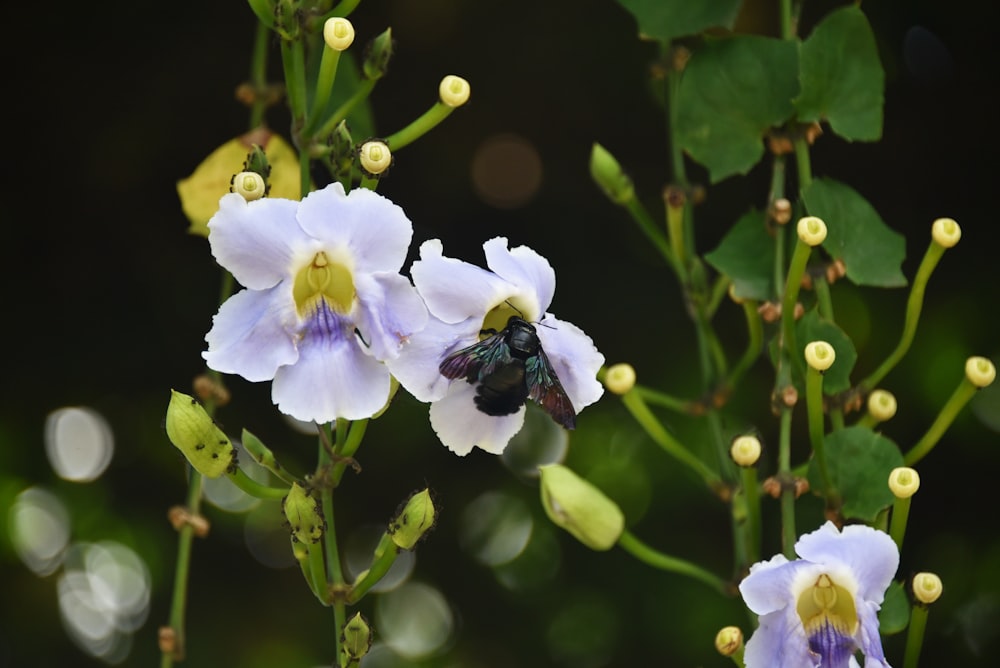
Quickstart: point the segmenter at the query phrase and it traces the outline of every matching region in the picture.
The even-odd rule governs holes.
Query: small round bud
[[[814,247],[822,243],[825,239],[827,235],[827,227],[823,220],[814,216],[809,216],[799,219],[797,226],[797,234],[802,241],[810,246]]]
[[[878,421],[883,422],[893,418],[897,411],[897,402],[895,397],[891,392],[881,389],[875,389],[869,396],[867,406],[869,413]]]
[[[343,51],[350,47],[355,38],[355,31],[353,25],[348,19],[341,17],[335,17],[327,20],[324,25],[323,34],[326,44],[332,49],[336,51]]]
[[[762,449],[761,443],[757,437],[750,435],[744,435],[733,440],[730,451],[730,455],[736,464],[742,467],[751,467],[755,465],[760,457]]]
[[[595,550],[607,550],[614,546],[624,530],[624,516],[619,506],[594,485],[580,477],[570,469],[560,464],[550,464],[539,467],[542,505],[551,521],[571,534],[588,547]]]
[[[825,371],[831,367],[835,360],[836,355],[835,350],[828,342],[822,341],[813,341],[806,345],[804,354],[806,361],[811,368],[821,372]]]
[[[955,220],[950,218],[939,218],[932,223],[932,240],[944,248],[950,248],[957,244],[961,237],[961,228]]]
[[[622,395],[628,392],[634,387],[636,380],[636,374],[634,369],[630,364],[624,363],[619,363],[608,368],[604,378],[604,386],[611,392],[618,395]]]
[[[978,388],[982,388],[991,384],[996,379],[996,369],[992,361],[984,357],[976,356],[970,358],[966,361],[965,370],[966,376],[969,381]]]
[[[469,99],[471,92],[470,84],[464,78],[454,75],[447,75],[441,81],[439,87],[439,93],[440,101],[447,106],[454,108],[464,105]]]
[[[721,629],[717,634],[715,638],[715,647],[720,654],[727,657],[733,656],[743,645],[743,633],[737,626],[728,626]]]
[[[634,199],[635,195],[634,185],[631,179],[623,170],[621,166],[611,153],[599,144],[593,143],[590,159],[590,170],[593,180],[597,183],[612,202],[619,205],[625,205]]]
[[[369,175],[374,176],[380,175],[386,171],[390,166],[392,162],[392,155],[388,146],[382,141],[373,140],[363,143],[359,150],[359,155],[361,166]]]
[[[790,201],[786,198],[778,198],[773,203],[771,209],[771,214],[774,221],[780,225],[785,225],[790,221],[792,213],[792,206]]]
[[[897,467],[891,471],[888,482],[889,487],[892,492],[897,498],[902,499],[908,498],[912,496],[918,491],[920,483],[919,475],[915,469],[908,467]]]
[[[231,192],[239,194],[247,201],[253,201],[259,199],[264,196],[266,189],[266,185],[264,180],[259,173],[247,171],[235,175],[231,184]]]
[[[912,584],[914,595],[917,601],[924,604],[929,604],[934,602],[940,597],[943,592],[943,585],[941,579],[936,574],[927,572],[920,572],[914,576]]]

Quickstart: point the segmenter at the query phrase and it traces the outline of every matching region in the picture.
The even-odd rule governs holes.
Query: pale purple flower
[[[355,189],[346,195],[341,184],[333,184],[298,201],[270,197],[247,203],[240,195],[228,194],[221,199],[219,212],[208,222],[210,246],[217,261],[247,288],[229,298],[220,308],[206,337],[209,349],[202,354],[211,369],[238,374],[251,381],[273,380],[272,397],[280,411],[300,420],[327,423],[337,418],[356,419],[370,417],[384,407],[390,396],[390,374],[384,362],[397,356],[407,338],[426,324],[426,308],[408,279],[399,274],[411,239],[413,226],[399,206],[367,189]]]
[[[895,543],[886,533],[861,525],[846,526],[841,532],[829,521],[817,530],[801,537],[794,547],[799,559],[791,561],[780,555],[754,565],[739,587],[746,605],[759,616],[760,625],[747,643],[744,660],[747,668],[849,668],[859,650],[865,655],[864,668],[889,668],[882,649],[877,613],[898,566],[899,554]]]
[[[451,380],[440,374],[440,363],[447,355],[479,341],[482,329],[503,330],[510,316],[515,315],[534,325],[541,346],[576,413],[598,400],[604,391],[595,375],[605,360],[589,337],[575,325],[557,318],[547,311],[555,291],[555,273],[546,259],[524,245],[509,250],[507,238],[498,237],[485,242],[484,249],[488,269],[444,256],[441,241],[434,239],[421,244],[420,259],[410,267],[413,280],[431,315],[426,328],[412,337],[400,356],[387,362],[393,374],[405,388],[419,400],[430,402],[430,422],[442,443],[458,455],[466,455],[476,446],[495,455],[501,453],[511,438],[522,428],[525,406],[510,415],[492,416],[480,411],[474,403],[477,386],[462,379]]]

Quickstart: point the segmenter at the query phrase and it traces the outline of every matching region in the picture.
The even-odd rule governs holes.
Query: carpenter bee
[[[518,316],[511,316],[503,330],[486,329],[481,331],[487,338],[448,355],[439,365],[440,373],[450,379],[464,378],[468,383],[478,383],[474,403],[480,411],[493,417],[514,414],[529,398],[537,403],[559,424],[568,429],[575,429],[575,411],[558,378],[542,348],[534,326]]]

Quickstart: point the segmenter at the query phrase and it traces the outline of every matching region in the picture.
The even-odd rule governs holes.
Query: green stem
[[[806,371],[806,391],[808,426],[811,445],[820,475],[828,507],[836,507],[837,492],[832,486],[825,456],[824,432],[823,393],[823,373],[809,366]]]
[[[638,393],[645,402],[652,404],[659,405],[679,413],[686,414],[690,414],[693,412],[692,403],[686,400],[674,397],[654,389],[639,385],[635,385],[632,391]]]
[[[303,140],[308,141],[311,132],[316,126],[329,101],[335,83],[341,52],[324,44],[321,57],[321,61],[311,110],[304,123],[302,134]]]
[[[811,168],[811,161],[808,144],[805,139],[799,138],[794,141],[799,189],[800,193],[808,188],[811,184],[812,179]]]
[[[377,79],[364,78],[362,79],[353,95],[336,109],[332,115],[324,121],[322,125],[313,135],[317,137],[324,137],[332,133],[341,120],[347,117],[353,108],[368,97],[372,91],[376,83]]]
[[[254,96],[250,115],[249,128],[253,129],[262,126],[267,105],[266,93],[267,81],[268,44],[271,33],[269,26],[259,21],[256,28],[250,71],[250,77],[251,85],[254,91]]]
[[[324,605],[330,605],[330,591],[329,584],[326,578],[326,569],[322,545],[318,543],[306,547],[307,551],[307,560],[303,568],[309,572],[307,578],[311,588],[319,601]]]
[[[975,394],[978,388],[963,375],[962,381],[945,404],[928,430],[918,442],[904,457],[904,465],[913,466],[931,451],[967,403]]]
[[[730,584],[712,573],[688,561],[662,553],[645,544],[626,529],[618,539],[618,545],[644,563],[662,570],[691,577],[706,584],[724,596],[732,596],[732,588]]]
[[[742,485],[746,502],[747,513],[746,530],[747,537],[746,550],[747,566],[760,560],[760,553],[762,526],[760,495],[757,477],[757,469],[753,467],[742,467],[741,471]]]
[[[788,271],[785,284],[782,302],[781,322],[782,330],[782,345],[788,352],[788,356],[797,368],[801,368],[802,361],[795,344],[795,319],[794,314],[803,275],[813,247],[800,239],[797,239]]]
[[[333,466],[331,477],[335,487],[338,485],[349,463],[351,463],[354,454],[360,446],[370,419],[352,421],[343,444],[338,453],[342,459]]]
[[[782,408],[780,416],[779,447],[779,479],[783,481],[780,503],[782,534],[782,546],[785,557],[791,560],[795,558],[794,545],[797,539],[795,523],[794,494],[794,489],[790,487],[792,480],[790,462],[792,408]]]
[[[670,245],[657,225],[655,225],[650,215],[638,198],[633,196],[624,206],[640,229],[653,244],[678,276],[681,275],[678,262],[671,249]]]
[[[382,579],[395,562],[399,552],[399,548],[392,540],[390,535],[386,533],[382,537],[379,544],[376,548],[372,565],[359,578],[351,587],[348,596],[348,603],[355,604],[363,598],[370,589]]]
[[[284,38],[281,42],[281,50],[287,98],[292,115],[293,125],[301,127],[304,122],[307,104],[307,94],[305,69],[304,45],[302,39],[290,40]]]
[[[240,489],[252,497],[263,499],[283,499],[288,493],[288,487],[275,488],[260,483],[252,479],[240,468],[237,466],[233,472],[227,472],[228,479],[232,482]]]
[[[189,524],[185,524],[179,531],[179,538],[169,624],[174,633],[175,643],[173,653],[165,652],[161,655],[161,668],[170,668],[175,660],[182,660],[186,654],[186,643],[185,624],[187,593],[194,528]],[[202,491],[202,475],[189,466],[189,483],[186,507],[191,516],[200,513],[200,506]]]
[[[360,3],[362,0],[341,0],[333,9],[330,15],[333,17],[348,17]]]
[[[730,392],[738,384],[742,377],[759,357],[762,350],[763,340],[763,324],[757,306],[757,301],[747,300],[742,303],[748,331],[748,340],[747,347],[743,355],[731,371],[727,381],[727,385]]]
[[[326,560],[326,569],[327,581],[333,591],[332,604],[334,615],[335,630],[334,634],[335,652],[338,662],[341,652],[341,634],[346,621],[346,611],[344,599],[340,592],[344,590],[345,582],[341,565],[337,537],[333,501],[334,485],[328,484],[322,486],[320,497],[326,528],[323,535]],[[336,441],[333,453],[341,457],[350,424],[347,420],[338,418],[336,422]],[[329,470],[332,468],[332,460],[328,451],[321,442],[319,449],[319,467]]]
[[[894,503],[890,519],[890,526],[889,533],[901,553],[912,497],[900,498],[896,497]]]
[[[915,603],[912,608],[905,650],[904,661],[903,668],[917,668],[923,642],[929,611],[928,606],[919,603]]]
[[[379,177],[374,177],[366,175],[362,173],[359,185],[361,187],[372,191],[376,191],[379,183]]]
[[[676,267],[680,272],[679,277],[682,284],[687,284],[689,280],[687,270],[687,259],[684,224],[685,218],[685,205],[686,197],[681,198],[681,203],[674,204],[671,197],[665,197],[668,236],[671,248],[676,261]]]
[[[449,116],[454,109],[439,100],[434,105],[415,120],[402,129],[390,135],[385,139],[385,143],[394,151],[401,149],[427,133]]]

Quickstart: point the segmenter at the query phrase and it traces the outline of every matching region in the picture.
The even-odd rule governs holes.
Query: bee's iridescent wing
[[[511,359],[510,353],[503,330],[483,340],[449,354],[439,365],[439,370],[441,374],[450,379],[463,378],[471,383],[479,382],[485,377],[489,375],[499,366],[510,363]]]
[[[575,428],[575,420],[576,414],[572,404],[543,350],[539,349],[537,355],[531,357],[525,361],[526,382],[529,389],[529,398],[539,404],[554,420],[565,428],[571,430]]]

